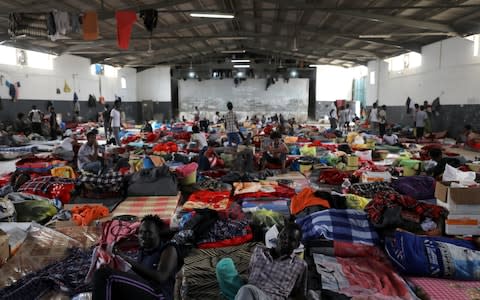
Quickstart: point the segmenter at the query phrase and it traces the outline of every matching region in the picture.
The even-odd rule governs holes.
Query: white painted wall
[[[0,65],[0,75],[4,75],[4,81],[7,80],[11,82],[20,82],[21,86],[19,90],[19,99],[38,100],[56,100],[73,101],[73,92],[76,91],[80,100],[87,100],[89,94],[93,94],[98,98],[100,96],[99,89],[99,76],[90,74],[90,60],[86,58],[69,55],[63,55],[54,59],[54,66],[53,70],[46,70],[7,65]],[[116,95],[122,97],[122,101],[136,101],[137,86],[136,79],[136,70],[132,68],[124,68],[118,70],[118,74],[117,78],[109,78],[105,76],[101,76],[102,86],[102,94],[107,101],[113,101]],[[3,99],[8,98],[8,89],[3,83],[0,87],[0,95]],[[122,76],[126,78],[127,84],[126,90],[121,88],[120,81]],[[69,93],[63,93],[64,83],[66,80],[72,91]],[[56,94],[56,88],[60,88],[62,94]]]
[[[147,100],[152,100],[156,102],[171,102],[171,83],[170,66],[159,66],[157,67],[151,68],[138,73],[137,74],[137,82],[138,86],[137,91],[137,97],[138,101]]]
[[[409,70],[403,73],[389,73],[388,64],[381,60],[368,62],[369,72],[376,71],[376,80],[375,85],[371,85],[367,79],[366,92],[367,104],[371,105],[377,98],[381,104],[396,106],[403,106],[408,96],[416,103],[422,103],[426,100],[431,103],[436,97],[440,97],[441,104],[480,104],[480,56],[473,56],[473,42],[466,39],[455,37],[422,47],[422,65],[418,68]]]
[[[345,68],[336,66],[322,65],[316,66],[316,101],[324,101],[347,100],[351,100],[352,96],[352,86],[353,74],[350,69]]]

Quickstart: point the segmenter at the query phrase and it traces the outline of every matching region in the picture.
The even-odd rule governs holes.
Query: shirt
[[[91,146],[88,145],[88,143],[84,143],[80,148],[78,154],[78,164],[77,164],[79,169],[83,169],[83,166],[88,163],[93,162],[89,157],[90,156],[94,154],[95,152],[93,145]]]
[[[398,136],[394,134],[390,135],[385,135],[383,136],[383,140],[389,145],[394,145],[398,143]]]
[[[235,114],[232,110],[229,110],[227,114],[225,116],[225,128],[227,133],[231,133],[238,132],[237,123],[237,118]]]
[[[281,257],[277,259],[273,259],[268,249],[264,246],[257,246],[254,250],[250,262],[250,273],[248,283],[256,286],[264,292],[273,300],[287,299],[295,288],[300,288],[302,293],[306,295],[306,276],[307,266],[306,262],[294,255]]]
[[[386,119],[387,115],[385,110],[380,110],[378,113],[379,122],[382,124],[385,124],[386,123]]]
[[[41,113],[38,109],[34,109],[30,111],[30,114],[32,123],[41,123]]]
[[[213,124],[217,124],[219,120],[219,116],[215,115],[213,117]]]
[[[418,111],[416,114],[415,123],[416,121],[416,127],[425,127],[425,120],[427,119],[427,115],[425,111]]]
[[[200,149],[205,148],[203,147],[208,147],[208,144],[205,135],[202,133],[193,133],[191,137],[191,141],[194,141],[198,143]]]
[[[378,121],[378,109],[376,108],[372,108],[370,112],[370,121],[373,122],[377,123]]]
[[[120,113],[116,108],[112,109],[110,113],[111,121],[111,126],[114,127],[121,127],[121,123],[120,121],[121,117]]]

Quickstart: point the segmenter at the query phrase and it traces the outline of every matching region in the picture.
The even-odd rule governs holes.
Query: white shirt
[[[398,143],[398,136],[394,134],[390,135],[385,134],[383,137],[383,140],[389,145],[394,145]]]
[[[89,146],[88,143],[84,143],[80,148],[78,154],[78,168],[82,170],[84,165],[91,162],[93,161],[88,157],[96,152],[95,151],[93,146]]]
[[[370,120],[371,122],[375,122],[378,123],[378,109],[376,108],[372,108],[370,114]]]
[[[31,118],[32,116],[31,122],[34,123],[41,123],[41,114],[40,110],[36,109],[32,109],[30,113],[31,113]]]
[[[194,141],[198,143],[199,144],[199,148],[201,149],[205,147],[208,147],[208,144],[205,136],[204,133],[200,132],[202,133],[193,133],[191,137],[191,141]]]
[[[213,124],[218,124],[219,118],[220,117],[215,114],[213,117]]]
[[[114,127],[121,127],[121,123],[120,118],[121,120],[121,115],[119,111],[117,109],[113,108],[110,113],[111,121],[111,126]]]
[[[426,112],[421,110],[417,112],[415,118],[416,123],[416,127],[425,127],[425,121],[428,117]]]

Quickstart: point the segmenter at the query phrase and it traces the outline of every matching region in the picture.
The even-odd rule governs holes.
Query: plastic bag
[[[470,182],[474,182],[476,177],[476,173],[471,171],[467,172],[464,172],[457,169],[447,164],[444,171],[442,179],[444,181],[449,181]]]
[[[358,156],[360,160],[365,161],[371,161],[372,159],[372,151],[370,150],[366,150],[368,151],[357,151],[356,150],[355,155]]]
[[[300,154],[303,156],[310,156],[315,157],[316,155],[316,147],[309,147],[308,145],[304,145],[304,146],[300,148]]]

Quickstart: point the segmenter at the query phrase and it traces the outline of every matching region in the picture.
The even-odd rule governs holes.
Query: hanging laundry
[[[16,92],[15,85],[11,83],[10,84],[7,80],[6,85],[9,90],[9,96],[11,97],[11,101],[15,101]]]
[[[151,33],[152,33],[154,28],[156,28],[158,20],[158,11],[155,9],[147,9],[149,10],[144,10],[140,11],[140,18],[142,18],[144,23],[145,28]]]
[[[46,20],[47,30],[49,36],[53,39],[52,37],[57,33],[57,30],[55,20],[53,13],[48,13]]]
[[[75,13],[69,13],[70,21],[71,32],[75,33],[79,33],[80,31],[80,18],[79,14]]]
[[[137,19],[135,11],[116,11],[117,31],[117,37],[118,47],[122,49],[128,49],[131,35],[131,31],[133,26]]]
[[[407,114],[410,114],[411,110],[411,106],[410,108],[412,101],[410,97],[407,97],[406,104],[406,110]]]
[[[71,30],[70,21],[70,19],[68,13],[63,11],[55,11],[53,12],[52,12],[54,19],[56,27],[57,35],[64,35]]]
[[[47,22],[47,14],[37,13],[10,13],[9,16],[9,27],[8,31],[10,36],[16,36],[25,34],[29,36],[36,37],[48,37]]]
[[[105,103],[105,98],[102,96],[100,96],[98,100],[100,104],[104,105]]]
[[[90,12],[85,12],[83,16],[83,36],[84,40],[94,40],[98,39],[99,34],[98,19],[97,13],[93,11],[88,11]]]
[[[60,88],[57,88],[56,90],[56,94],[61,94],[61,92]]]
[[[80,99],[79,98],[76,92],[74,92],[73,99],[74,102],[76,102]]]
[[[65,79],[64,86],[64,92],[66,93],[70,93],[71,91],[71,89],[68,84],[66,80]]]
[[[88,102],[88,107],[96,107],[96,97],[93,95],[89,95]]]

